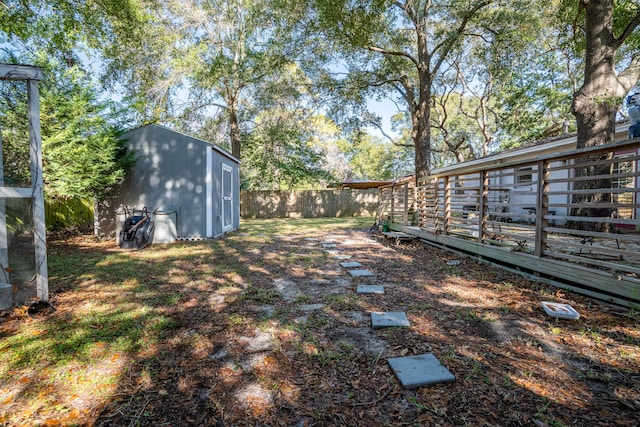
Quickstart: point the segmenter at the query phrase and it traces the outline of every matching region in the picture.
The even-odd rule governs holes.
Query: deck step
[[[390,232],[382,232],[383,235],[388,238],[392,238],[397,240],[398,241],[407,241],[416,239],[418,237],[406,233],[393,231],[388,231]]]

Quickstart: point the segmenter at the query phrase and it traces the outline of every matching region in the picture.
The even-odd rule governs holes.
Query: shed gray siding
[[[99,209],[100,223],[100,234],[112,236],[117,233],[115,218],[113,225],[107,225],[116,215],[116,210],[121,206],[125,206],[141,208],[146,206],[150,212],[157,210],[161,212],[175,212],[177,238],[202,238],[219,236],[226,231],[238,229],[239,223],[239,165],[236,159],[215,145],[157,125],[147,125],[127,132],[122,137],[127,140],[128,149],[136,152],[137,162],[121,187],[119,192]],[[233,182],[230,190],[232,202],[230,227],[223,231],[222,196],[222,174],[223,164],[230,169]]]

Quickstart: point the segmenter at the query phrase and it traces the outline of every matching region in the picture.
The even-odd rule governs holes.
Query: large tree
[[[262,107],[256,104],[265,81],[280,75],[287,76],[287,68],[291,62],[285,50],[291,46],[283,42],[276,25],[280,10],[271,8],[264,2],[253,0],[216,0],[204,2],[195,0],[172,0],[151,6],[155,18],[147,30],[152,37],[142,42],[126,43],[114,47],[109,54],[115,61],[111,70],[116,80],[123,81],[129,93],[137,97],[136,105],[143,121],[162,121],[205,137],[212,136],[212,127],[225,129],[227,142],[215,141],[229,146],[232,154],[240,159],[244,135],[251,134],[252,120],[262,113]]]
[[[120,136],[118,110],[114,103],[104,101],[102,89],[95,84],[95,77],[81,59],[85,53],[111,45],[124,38],[135,40],[148,17],[139,0],[68,1],[64,0],[36,1],[5,0],[0,5],[0,42],[3,46],[1,62],[34,64],[43,68],[44,79],[40,85],[41,126],[45,193],[50,197],[83,197],[100,199],[108,190],[119,182],[133,162],[132,156],[126,155]],[[25,122],[26,106],[24,90],[7,81],[2,87],[0,102],[0,118],[2,123],[5,175],[14,180],[29,182],[27,131]]]
[[[405,1],[389,2],[370,0],[317,0],[314,4],[323,36],[327,36],[335,43],[334,49],[343,53],[343,61],[333,65],[333,70],[338,76],[332,84],[346,95],[363,92],[364,87],[371,94],[394,96],[405,105],[411,121],[411,137],[415,150],[415,171],[418,176],[428,174],[431,168],[432,143],[430,129],[434,90],[434,83],[450,57],[464,49],[465,41],[472,37],[483,37],[489,41],[499,36],[501,29],[513,27],[512,13],[526,13],[529,2],[503,2],[496,0],[456,1]],[[338,75],[346,70],[346,77]]]
[[[640,78],[640,4],[633,0],[584,0],[574,1],[564,0],[561,4],[559,18],[573,27],[573,40],[577,53],[583,53],[584,61],[584,79],[581,87],[574,93],[571,111],[576,116],[577,126],[577,144],[579,148],[595,146],[614,142],[616,117],[625,95],[634,87]],[[594,204],[611,202],[613,197],[606,189],[611,188],[610,167],[607,162],[601,162],[603,156],[594,158],[590,157],[578,159],[575,171],[576,178],[584,177],[575,183],[576,190],[593,189],[598,191],[585,194],[578,192],[572,196],[572,216],[593,216],[592,208]],[[569,221],[569,227],[602,231],[607,231],[610,226],[606,223],[575,221]],[[603,211],[600,215],[606,215]]]
[[[133,39],[140,35],[148,16],[142,4],[144,0],[103,0],[99,1],[85,0],[70,1],[66,0],[28,1],[20,0],[3,0],[0,4],[0,41],[11,45],[16,49],[20,44],[33,53],[33,48],[66,60],[68,63],[77,62],[78,48],[102,49],[111,43],[115,44],[124,38]]]
[[[615,129],[616,115],[624,97],[636,84],[640,79],[640,4],[635,0],[564,0],[562,11],[567,18],[572,18],[578,48],[584,51],[584,80],[582,85],[574,95],[571,110],[577,121],[579,147],[593,146],[612,142]]]

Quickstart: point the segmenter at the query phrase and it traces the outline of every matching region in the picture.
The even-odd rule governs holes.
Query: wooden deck
[[[397,238],[394,232],[412,236],[432,245],[467,254],[507,269],[562,287],[618,304],[640,308],[640,138],[620,141],[610,145],[539,155],[528,158],[521,155],[498,162],[491,158],[465,163],[434,171],[415,185],[402,181],[381,190],[381,217],[391,223],[388,238]],[[588,167],[604,172],[599,175],[581,175]]]

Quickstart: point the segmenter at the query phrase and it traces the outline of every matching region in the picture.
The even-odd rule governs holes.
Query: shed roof
[[[340,189],[352,188],[353,189],[365,189],[378,188],[389,184],[393,182],[393,180],[353,180],[351,181],[344,181],[337,186]]]
[[[164,130],[170,132],[185,136],[211,146],[214,150],[236,163],[240,164],[242,162],[230,153],[224,149],[213,143],[193,136],[180,131],[175,130],[159,124],[151,123],[152,124],[143,125],[136,128],[131,129],[126,133],[138,130],[148,127],[156,127]]]

